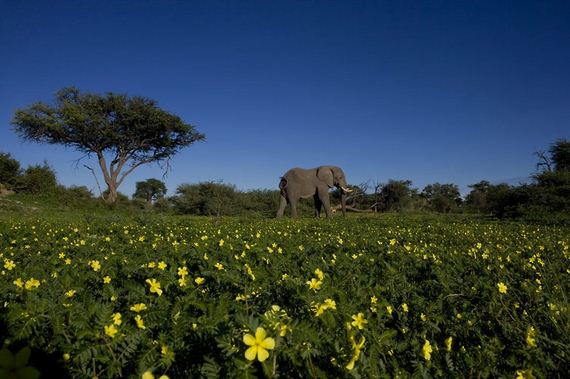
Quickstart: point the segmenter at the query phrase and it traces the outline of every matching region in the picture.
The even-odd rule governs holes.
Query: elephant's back
[[[293,168],[289,170],[282,176],[287,180],[289,180],[293,178],[306,178],[311,175],[316,175],[316,169],[315,169]]]

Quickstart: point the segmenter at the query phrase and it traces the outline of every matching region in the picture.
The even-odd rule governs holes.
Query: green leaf
[[[0,367],[11,369],[16,367],[15,365],[15,361],[14,356],[8,349],[4,348],[0,351]]]
[[[23,367],[25,368],[18,369],[17,372],[18,377],[22,379],[38,379],[40,376],[40,371],[33,367]]]
[[[27,346],[23,348],[15,355],[15,367],[19,368],[24,367],[27,365],[31,354],[31,348]]]

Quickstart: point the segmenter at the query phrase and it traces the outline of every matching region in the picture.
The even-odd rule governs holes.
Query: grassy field
[[[468,377],[557,377],[570,371],[570,228],[493,222],[468,218],[383,215],[314,220],[310,219],[288,220],[217,219],[99,213],[6,210],[0,224],[0,342],[5,348],[0,358],[0,373],[35,368],[44,374],[79,377],[139,377],[149,371],[158,377],[355,377],[463,376]],[[26,356],[26,345],[32,348],[29,361]]]

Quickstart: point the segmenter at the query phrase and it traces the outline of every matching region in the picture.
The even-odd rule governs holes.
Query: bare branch
[[[545,151],[538,151],[534,153],[538,158],[539,160],[536,165],[536,170],[539,171],[543,168],[545,168],[544,172],[545,171],[548,172],[552,172],[552,167],[553,163],[551,159],[547,154]]]
[[[99,191],[99,195],[105,200],[105,198],[102,191],[97,177],[93,168],[84,164],[83,166],[92,172],[93,175],[95,179],[97,186],[97,187]]]

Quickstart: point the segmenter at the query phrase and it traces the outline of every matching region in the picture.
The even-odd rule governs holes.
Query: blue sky
[[[70,84],[88,92],[118,92],[151,97],[163,108],[182,117],[207,136],[207,142],[194,145],[173,157],[171,171],[165,180],[171,195],[178,184],[220,179],[241,189],[277,188],[279,177],[289,168],[334,164],[343,168],[350,183],[408,178],[420,189],[431,183],[457,183],[465,193],[467,185],[486,179],[493,182],[527,177],[535,168],[537,150],[545,150],[558,138],[570,138],[570,1],[184,1],[0,1],[0,151],[10,153],[24,165],[40,163],[45,159],[54,167],[62,184],[96,186],[90,173],[74,161],[82,155],[70,148],[21,142],[9,125],[15,110],[40,100],[50,101],[57,90]],[[119,190],[132,195],[136,181],[163,175],[156,165],[135,170]]]

